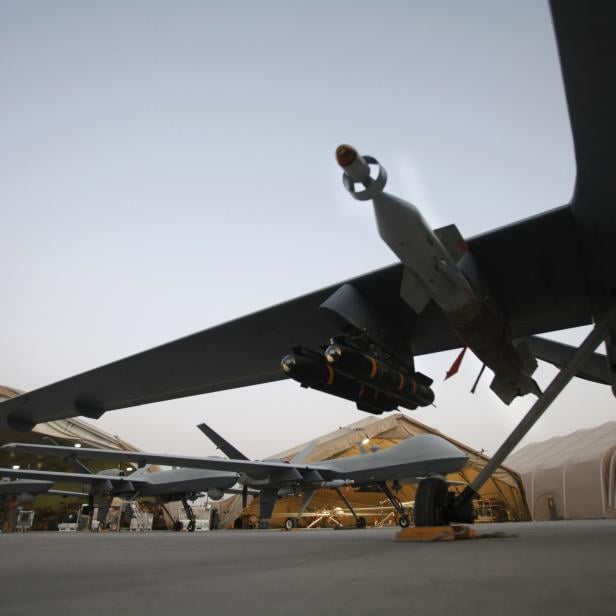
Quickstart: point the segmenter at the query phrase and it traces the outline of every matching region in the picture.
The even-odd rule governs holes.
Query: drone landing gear
[[[88,530],[92,531],[93,527],[92,523],[94,518],[94,494],[93,492],[89,492],[88,497],[88,513],[89,517],[88,524]]]
[[[438,477],[429,477],[420,481],[415,496],[414,514],[415,526],[419,527],[432,526],[442,526],[447,524],[448,520],[446,514],[446,510],[448,499],[448,490],[447,483],[442,479]]]
[[[341,488],[335,488],[335,490],[338,495],[344,502],[346,506],[349,510],[353,516],[355,520],[357,528],[361,529],[366,527],[366,519],[363,517],[359,517],[356,513],[350,502],[340,489]]]
[[[382,482],[377,482],[377,485],[383,492],[387,497],[398,514],[399,516],[399,524],[403,529],[410,526],[410,518],[399,499],[393,493],[385,481]]]
[[[539,396],[529,411],[474,480],[451,504],[450,520],[455,519],[457,515],[468,510],[473,498],[480,489],[534,425],[578,371],[590,357],[595,349],[607,335],[616,320],[616,302],[606,312],[603,320],[597,323],[576,351],[562,367],[543,394]]]
[[[286,531],[290,531],[298,527],[298,523],[297,519],[288,517],[290,518],[286,518],[286,519],[284,523],[284,528]]]
[[[186,513],[187,517],[189,521],[187,528],[188,532],[194,532],[196,525],[195,516],[192,508],[189,504],[186,498],[182,498],[181,502]]]

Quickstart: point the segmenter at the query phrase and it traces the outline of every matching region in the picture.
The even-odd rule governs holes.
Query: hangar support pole
[[[470,485],[466,487],[453,504],[453,509],[460,509],[467,505],[474,496],[502,463],[543,414],[590,356],[605,337],[610,328],[616,320],[616,302],[606,312],[602,321],[597,322],[586,338],[558,373],[545,391],[535,402],[529,411]]]

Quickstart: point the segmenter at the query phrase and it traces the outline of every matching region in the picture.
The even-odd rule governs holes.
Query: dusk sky
[[[210,2],[202,1],[10,2],[0,1],[0,180],[3,274],[0,362],[0,384],[30,390],[293,297],[395,262],[395,257],[378,236],[371,205],[353,200],[344,190],[333,152],[340,142],[377,157],[389,173],[388,191],[417,205],[432,227],[453,223],[468,237],[569,202],[576,169],[565,99],[548,6],[542,2],[373,2],[351,1]],[[146,450],[208,455],[216,450],[194,426],[205,420],[250,456],[263,457],[365,417],[352,404],[286,381],[111,412],[94,423]],[[436,407],[408,414],[472,446],[493,452],[532,404],[533,397],[521,398],[507,408],[491,391],[486,373],[475,396],[468,393],[481,365],[470,353],[454,380],[441,380],[459,351],[417,358],[417,368],[435,379]],[[614,419],[614,402],[607,387],[574,380],[524,442],[535,441]],[[535,377],[544,388],[556,370],[542,364]],[[584,330],[551,334],[564,341],[580,341]]]

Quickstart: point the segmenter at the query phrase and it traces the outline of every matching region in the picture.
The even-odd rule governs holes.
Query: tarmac
[[[479,534],[504,533],[505,537],[434,543],[394,542],[397,529],[265,531],[222,531],[195,533],[152,532],[148,533],[66,533],[38,532],[0,536],[0,615],[66,615],[215,614],[219,616],[249,614],[273,616],[307,614],[334,616],[373,614],[440,614],[505,616],[511,614],[616,615],[616,520],[476,525]]]

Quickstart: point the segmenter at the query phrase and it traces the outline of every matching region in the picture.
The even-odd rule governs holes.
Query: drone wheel
[[[443,526],[447,524],[446,513],[446,508],[448,493],[447,483],[442,479],[435,477],[430,477],[421,481],[418,486],[415,498],[414,514],[415,526]]]
[[[292,518],[287,518],[284,523],[284,530],[289,531],[296,527],[296,521]]]

